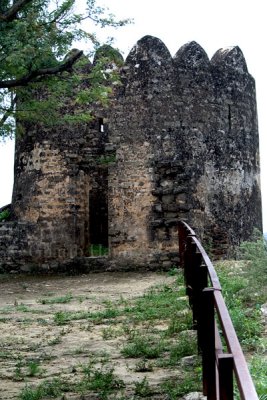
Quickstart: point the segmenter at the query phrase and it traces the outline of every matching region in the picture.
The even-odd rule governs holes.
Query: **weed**
[[[120,300],[119,298],[118,305],[120,305],[127,306],[128,304],[128,300],[126,300],[121,294],[120,296]]]
[[[81,303],[86,300],[86,296],[78,296],[77,299],[79,302],[80,303]]]
[[[13,358],[13,355],[7,351],[0,351],[0,359],[6,359]]]
[[[21,380],[23,379],[22,368],[24,364],[25,363],[23,363],[21,358],[19,358],[19,359],[15,366],[15,379],[17,380]]]
[[[129,343],[124,346],[121,352],[126,358],[137,358],[141,357],[149,359],[157,358],[161,355],[164,350],[164,344],[162,340],[155,340],[155,338],[147,336],[136,336],[133,341]]]
[[[47,320],[43,318],[37,318],[37,320],[35,320],[39,323],[38,324],[45,326],[45,325],[49,325],[50,322]]]
[[[44,304],[63,304],[70,303],[73,298],[73,295],[70,293],[69,293],[65,295],[60,297],[50,298],[43,298],[38,300],[39,303]]]
[[[201,391],[200,375],[198,370],[191,370],[185,372],[183,376],[178,378],[166,380],[162,385],[163,392],[167,394],[169,400],[175,400],[188,393],[192,392]]]
[[[17,305],[16,306],[16,310],[20,312],[31,312],[30,306],[29,308],[27,305],[26,305],[22,303]]]
[[[152,363],[142,359],[137,363],[136,364],[134,370],[136,372],[149,372],[153,371],[153,367]]]
[[[101,332],[102,332],[102,336],[103,340],[108,340],[113,338],[117,338],[115,337],[120,336],[120,333],[121,331],[117,329],[116,331],[115,329],[111,327],[106,327],[108,328],[103,328]]]
[[[95,369],[90,362],[90,364],[83,367],[83,373],[85,374],[85,378],[78,385],[80,393],[86,390],[90,390],[95,391],[98,393],[99,398],[104,400],[109,398],[109,394],[120,388],[124,387],[124,382],[116,377],[112,368],[105,370],[102,365],[101,369]]]
[[[47,342],[48,346],[55,346],[55,345],[60,343],[62,342],[62,338],[59,336],[57,336]]]
[[[167,319],[171,317],[184,308],[184,302],[180,301],[179,297],[180,293],[176,289],[176,288],[165,285],[157,289],[152,289],[146,294],[142,297],[136,300],[133,307],[126,307],[124,310],[125,313],[132,315],[135,320],[142,321],[162,319]]]
[[[190,332],[184,332],[180,335],[178,340],[175,344],[171,346],[170,351],[169,365],[174,365],[178,363],[182,357],[193,355],[197,353],[197,343],[195,335],[192,335],[193,331],[188,331]]]
[[[185,309],[178,314],[172,317],[169,322],[167,330],[165,333],[166,336],[172,336],[177,333],[179,333],[185,330],[191,329],[193,323],[192,318],[192,314],[188,308],[187,309],[187,305],[185,305]]]
[[[33,376],[39,375],[41,372],[40,366],[38,361],[31,360],[31,362],[30,360],[27,366],[28,370],[28,375],[32,377]]]
[[[32,387],[27,385],[22,391],[19,397],[20,400],[40,400],[46,398],[51,398],[56,397],[60,395],[64,392],[69,391],[70,388],[68,384],[58,379],[55,379],[51,381],[46,381],[42,383],[36,387]]]
[[[1,317],[0,319],[0,323],[5,323],[10,321],[10,318]]]
[[[103,155],[97,158],[96,160],[97,164],[102,165],[108,165],[108,164],[116,162],[116,154],[112,154],[108,155]]]
[[[147,397],[151,395],[152,393],[151,387],[150,389],[146,376],[141,382],[134,382],[134,395],[138,396],[139,397]]]
[[[58,311],[60,312],[56,312],[54,316],[54,322],[58,325],[63,325],[67,323],[68,322],[68,318],[66,312],[62,311]]]
[[[68,322],[76,320],[87,319],[93,320],[96,322],[101,322],[102,320],[115,318],[120,315],[120,311],[116,309],[108,308],[105,310],[101,311],[92,313],[87,311],[74,312],[62,311],[56,312],[54,316],[54,322],[58,325],[63,325],[67,323]]]
[[[179,272],[178,268],[176,267],[171,268],[168,272],[168,275],[171,276],[176,276]]]

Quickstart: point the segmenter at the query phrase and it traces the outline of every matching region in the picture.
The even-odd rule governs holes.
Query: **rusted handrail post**
[[[233,392],[233,356],[230,354],[218,354],[218,368],[219,390],[219,395],[220,400],[232,400],[234,399]]]
[[[197,250],[195,243],[192,243],[191,247],[193,251],[191,255],[191,304],[193,316],[193,328],[196,329],[198,328],[199,315],[200,309],[200,304],[201,300],[200,298],[202,291],[207,285],[203,285],[203,281],[204,275],[201,273],[205,271],[201,268],[202,260],[201,254]]]
[[[201,305],[200,322],[200,338],[202,354],[203,378],[203,393],[207,396],[207,400],[216,400],[216,376],[215,353],[215,326],[214,303],[214,293],[212,288],[205,288],[202,293]]]
[[[184,269],[184,259],[186,244],[186,238],[187,236],[184,228],[181,222],[178,225],[178,231],[179,249],[179,253],[180,267]]]

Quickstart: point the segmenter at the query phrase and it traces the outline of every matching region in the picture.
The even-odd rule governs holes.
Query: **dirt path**
[[[145,383],[145,379],[149,380],[150,387],[157,386],[159,382],[178,372],[160,368],[145,371],[136,367],[137,360],[129,358],[125,359],[121,355],[121,347],[125,340],[125,332],[130,329],[123,317],[118,316],[116,320],[110,320],[115,312],[114,304],[122,305],[133,299],[142,295],[153,286],[162,284],[170,285],[175,281],[173,277],[156,273],[104,273],[67,277],[48,277],[14,276],[1,278],[0,305],[0,400],[23,399],[38,399],[44,397],[19,397],[26,385],[37,385],[46,380],[50,380],[57,377],[67,382],[80,380],[81,371],[92,375],[95,367],[103,368],[112,360],[113,373],[125,384],[135,382]],[[91,399],[100,397],[83,397],[70,391],[65,395],[54,398],[63,399]],[[160,394],[154,394],[153,399],[162,398]],[[91,370],[86,372],[85,364]],[[165,327],[158,326],[159,331]]]

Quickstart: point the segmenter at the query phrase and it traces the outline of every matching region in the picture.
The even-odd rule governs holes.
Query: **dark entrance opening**
[[[108,254],[108,195],[107,197],[108,189],[108,168],[100,169],[95,177],[94,184],[89,194],[89,225],[90,245],[89,251],[91,256],[104,256]]]

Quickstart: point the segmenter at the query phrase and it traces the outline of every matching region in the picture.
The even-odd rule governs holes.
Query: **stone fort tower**
[[[259,151],[255,86],[254,80],[248,72],[244,56],[238,47],[218,50],[210,61],[202,48],[195,42],[183,45],[173,59],[163,43],[157,38],[146,36],[134,46],[120,70],[122,84],[115,89],[114,96],[108,109],[95,108],[95,118],[92,123],[73,128],[41,129],[37,126],[29,128],[24,137],[16,141],[15,179],[12,203],[13,220],[0,224],[0,263],[3,270],[28,270],[35,267],[39,270],[79,267],[88,270],[107,268],[168,268],[178,262],[177,221],[182,218],[192,225],[203,240],[209,238],[216,253],[227,255],[243,240],[248,239],[255,227],[261,229],[261,202],[259,176]],[[94,257],[94,247],[108,248],[108,257]]]

